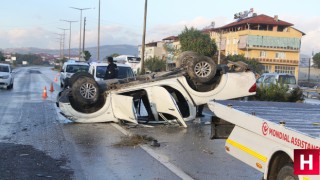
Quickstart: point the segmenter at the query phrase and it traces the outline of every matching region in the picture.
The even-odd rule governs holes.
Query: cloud
[[[24,29],[14,28],[9,30],[0,30],[0,48],[25,47],[33,47],[55,49],[59,49],[59,36],[53,34],[53,32],[43,28],[34,28]],[[146,39],[146,43],[154,41],[160,41],[166,37],[180,34],[184,27],[194,27],[198,29],[202,29],[212,23],[210,22],[215,22],[215,27],[219,27],[231,22],[230,18],[220,17],[213,18],[195,17],[194,19],[188,20],[183,20],[174,24],[160,24],[150,27],[147,26]],[[320,17],[307,18],[302,16],[285,16],[279,18],[281,19],[294,24],[294,27],[307,34],[302,39],[301,53],[310,54],[314,49],[314,52],[320,52],[320,29]],[[103,25],[101,29],[100,45],[110,45],[123,44],[140,45],[142,40],[142,28],[133,28],[129,26],[121,25]],[[97,46],[97,28],[95,28],[86,30],[86,47]],[[79,48],[79,29],[75,27],[72,30],[71,41],[71,48]],[[65,43],[65,49],[67,49],[69,45],[69,32],[66,30]]]

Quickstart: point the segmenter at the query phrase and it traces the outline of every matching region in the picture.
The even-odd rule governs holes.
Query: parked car
[[[281,73],[265,73],[261,75],[260,78],[258,78],[256,82],[258,88],[262,86],[270,86],[270,84],[280,84],[287,85],[290,91],[299,87],[296,80],[295,76],[291,74]]]
[[[304,99],[305,98],[316,99],[320,99],[320,94],[317,92],[310,92],[304,91],[303,94]]]
[[[68,60],[70,61],[65,62],[61,70],[60,77],[60,86],[66,88],[68,85],[69,87],[69,80],[73,74],[74,74],[78,72],[88,72],[89,68],[89,64],[84,62],[80,62],[72,60]]]
[[[10,65],[8,64],[4,64],[0,63],[0,87],[4,88],[11,89],[13,88],[14,80],[14,78],[12,74],[12,70]]]

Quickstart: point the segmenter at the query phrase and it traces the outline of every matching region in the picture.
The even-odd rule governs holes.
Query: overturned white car
[[[254,74],[243,63],[234,63],[227,65],[221,65],[217,66],[212,59],[205,56],[201,56],[193,52],[183,52],[178,58],[177,63],[178,68],[169,72],[163,72],[141,76],[134,78],[108,80],[97,83],[89,73],[78,73],[72,76],[70,80],[71,88],[61,91],[57,99],[57,104],[64,116],[75,122],[85,123],[100,122],[118,122],[123,120],[134,123],[154,121],[175,121],[182,126],[186,127],[185,121],[196,119],[196,106],[207,103],[211,100],[223,100],[237,98],[255,94],[256,87]]]

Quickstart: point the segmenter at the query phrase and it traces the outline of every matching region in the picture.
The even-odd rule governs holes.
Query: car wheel
[[[299,179],[298,176],[297,177],[294,173],[294,169],[292,165],[286,165],[282,167],[279,172],[277,176],[277,180],[297,180]]]
[[[86,72],[79,72],[74,74],[68,79],[68,83],[69,87],[72,87],[73,83],[80,77],[88,77],[94,79],[94,78],[90,73]]]
[[[192,62],[190,62],[188,67],[187,72],[190,77],[194,82],[201,83],[207,83],[211,81],[214,77],[216,73],[217,67],[213,60],[211,58],[204,56],[199,56],[198,58],[194,58]]]
[[[93,104],[97,102],[99,98],[99,87],[96,81],[92,78],[87,77],[85,76],[81,76],[83,77],[78,77],[76,81],[72,83],[72,94],[74,101],[80,105],[89,105]]]
[[[187,67],[189,63],[189,62],[194,61],[194,59],[198,57],[200,55],[195,52],[191,51],[184,51],[186,52],[182,52],[178,57],[176,63],[176,67],[181,68]]]

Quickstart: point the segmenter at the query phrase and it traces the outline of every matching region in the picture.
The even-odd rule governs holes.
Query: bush
[[[146,59],[145,64],[145,66],[149,71],[154,72],[164,71],[166,68],[166,62],[157,57],[153,57]]]
[[[271,84],[268,86],[262,86],[257,88],[256,95],[250,98],[253,100],[266,101],[285,102],[295,102],[303,100],[302,92],[300,88],[297,88],[289,92],[288,91],[288,86],[281,84]]]

